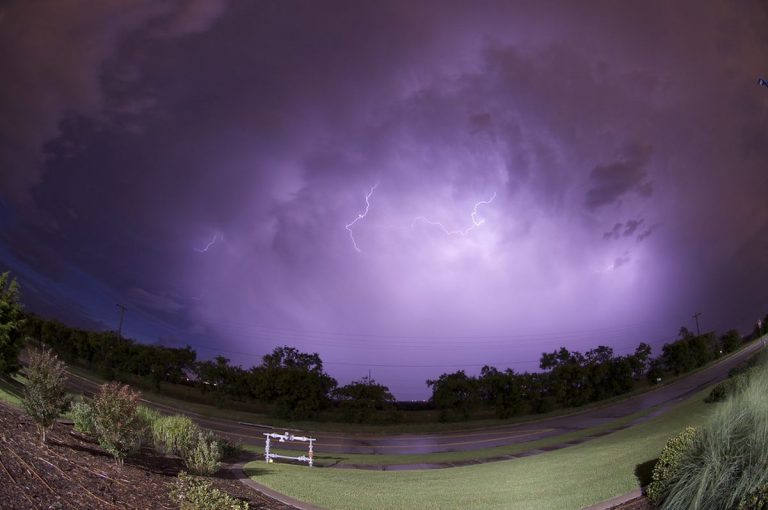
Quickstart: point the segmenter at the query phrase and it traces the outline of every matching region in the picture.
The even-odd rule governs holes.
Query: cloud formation
[[[319,352],[339,380],[356,377],[370,368],[401,397],[423,397],[423,380],[460,365],[471,371],[490,361],[520,369],[535,369],[540,352],[564,345],[578,350],[609,342],[620,353],[645,340],[657,345],[674,334],[695,308],[712,327],[742,327],[766,309],[764,276],[768,139],[768,98],[753,80],[768,60],[764,10],[757,1],[726,7],[716,2],[646,5],[603,3],[588,11],[569,3],[348,3],[156,1],[9,2],[0,10],[0,74],[15,77],[0,83],[0,260],[4,268],[21,268],[35,290],[33,307],[78,301],[80,309],[59,312],[111,324],[116,301],[127,304],[126,331],[146,341],[172,337],[199,347],[202,355],[224,354],[247,366],[279,343]],[[364,219],[353,225],[354,244],[346,227],[366,208],[365,196],[377,184]]]

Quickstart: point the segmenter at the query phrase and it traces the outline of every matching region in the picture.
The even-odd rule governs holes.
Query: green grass
[[[713,408],[703,403],[707,390],[695,395],[671,411],[646,423],[579,445],[531,457],[467,467],[421,471],[395,472],[362,471],[321,468],[312,469],[302,466],[256,461],[248,464],[246,468],[255,481],[291,497],[331,509],[470,508],[541,509],[571,509],[580,508],[628,492],[639,485],[634,472],[638,465],[654,459],[670,436],[688,425],[696,425],[704,421]]]
[[[21,400],[23,393],[23,386],[27,380],[20,374],[15,374],[9,379],[0,378],[0,400],[6,403],[17,407],[21,407]]]

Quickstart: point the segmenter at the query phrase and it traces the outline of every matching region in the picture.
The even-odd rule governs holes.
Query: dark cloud
[[[23,272],[36,306],[69,315],[114,327],[117,301],[130,306],[126,330],[146,341],[172,337],[254,355],[236,361],[248,364],[278,343],[288,342],[334,361],[359,364],[333,373],[343,381],[374,358],[379,364],[428,359],[429,364],[537,359],[539,351],[573,338],[573,349],[591,348],[601,334],[576,339],[568,332],[617,330],[641,322],[614,347],[674,335],[693,307],[707,314],[713,325],[731,326],[763,305],[760,289],[765,249],[768,98],[753,80],[768,59],[764,9],[752,1],[724,8],[720,3],[599,4],[587,10],[569,3],[266,2],[150,1],[56,2],[5,2],[0,14],[0,75],[15,77],[0,83],[0,265]],[[436,373],[380,374],[400,397],[424,397],[423,378],[440,375]],[[510,331],[553,338],[549,346],[508,339],[469,349],[454,337],[509,335]],[[358,253],[346,226],[367,210],[352,230]],[[552,314],[565,334],[553,334]]]
[[[647,228],[641,233],[637,236],[637,240],[638,242],[642,241],[652,235],[655,230],[659,227],[659,224],[654,224]]]
[[[611,230],[603,234],[603,238],[607,240],[618,240],[621,236],[621,230],[623,226],[623,223],[616,223]]]
[[[624,157],[620,160],[609,164],[595,166],[589,176],[589,182],[591,187],[588,191],[586,197],[586,207],[591,210],[619,202],[621,198],[630,193],[635,193],[645,198],[652,194],[653,188],[646,166],[650,158],[650,146],[632,146],[626,149]]]
[[[642,218],[638,220],[629,220],[625,223],[623,231],[621,235],[624,237],[628,237],[633,235],[638,228],[645,222]]]
[[[612,269],[615,270],[627,264],[631,261],[631,258],[627,252],[623,255],[615,259],[612,266]]]
[[[107,100],[101,87],[103,65],[115,56],[128,37],[142,33],[148,36],[174,37],[203,32],[224,10],[224,1],[192,0],[136,1],[127,3],[117,0],[104,0],[96,4],[81,0],[62,2],[51,0],[32,2],[17,0],[5,3],[0,8],[0,66],[4,76],[13,78],[0,81],[0,166],[9,170],[0,174],[0,186],[6,195],[18,200],[26,199],[28,188],[38,182],[42,171],[40,151],[44,143],[58,136],[59,123],[72,115],[83,115],[98,118],[105,116]]]

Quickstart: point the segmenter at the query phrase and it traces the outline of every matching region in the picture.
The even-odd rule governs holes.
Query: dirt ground
[[[170,500],[169,493],[176,475],[184,467],[179,459],[162,457],[147,449],[127,459],[122,469],[96,444],[74,432],[70,425],[56,424],[48,436],[47,445],[41,443],[33,422],[19,410],[0,404],[0,509],[172,509],[179,508]],[[269,510],[286,510],[291,508],[244,485],[229,471],[223,470],[210,479],[215,486],[233,496],[248,501],[250,509]]]

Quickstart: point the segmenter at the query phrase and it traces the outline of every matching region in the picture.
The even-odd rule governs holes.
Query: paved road
[[[432,434],[377,435],[319,432],[291,430],[295,435],[309,435],[316,438],[315,449],[324,453],[405,454],[419,454],[458,451],[468,451],[507,445],[556,436],[605,424],[647,409],[653,410],[632,423],[639,423],[657,416],[687,397],[710,385],[726,378],[729,371],[760,348],[762,343],[754,342],[735,354],[695,373],[650,391],[613,403],[569,415],[516,424],[509,424],[470,430]],[[245,444],[264,445],[263,432],[284,432],[282,428],[205,417],[197,414],[151,402],[146,403],[164,412],[187,414],[203,426]],[[89,393],[95,389],[95,384],[75,374],[70,374],[70,382],[74,390]],[[281,443],[278,447],[306,451],[306,443]]]

